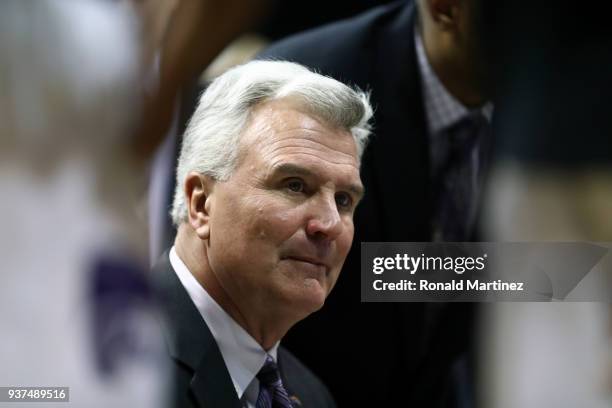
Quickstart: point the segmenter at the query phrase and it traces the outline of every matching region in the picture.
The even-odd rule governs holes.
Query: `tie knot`
[[[256,376],[260,383],[260,392],[257,399],[256,408],[292,408],[293,406],[292,401],[282,383],[277,365],[271,357],[267,355],[264,365]]]
[[[259,380],[262,385],[266,387],[273,386],[280,382],[280,374],[277,365],[271,357],[267,356],[263,367],[262,367],[257,375],[257,379]]]

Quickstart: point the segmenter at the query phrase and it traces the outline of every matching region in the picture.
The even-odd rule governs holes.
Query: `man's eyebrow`
[[[285,163],[275,166],[272,170],[272,174],[277,175],[296,175],[306,177],[314,177],[317,175],[307,168],[291,163]],[[364,196],[365,192],[364,187],[360,184],[354,184],[352,183],[345,187],[350,192],[357,196],[359,200]]]
[[[304,167],[291,163],[284,163],[276,166],[272,169],[272,173],[280,175],[284,174],[293,175],[299,175],[307,177],[310,176],[314,176],[314,173],[310,170]]]

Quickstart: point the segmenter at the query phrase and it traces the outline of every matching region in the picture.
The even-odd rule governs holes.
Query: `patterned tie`
[[[264,365],[257,375],[260,385],[260,390],[256,404],[256,408],[292,408],[293,406],[287,392],[282,383],[277,365],[271,357],[267,356],[266,361]]]
[[[437,205],[434,223],[434,241],[453,241],[457,242],[466,241],[470,239],[476,219],[477,204],[481,185],[481,170],[484,163],[484,154],[483,141],[487,136],[490,127],[485,117],[479,113],[472,113],[457,123],[448,130],[448,146],[446,150],[446,159],[443,166],[436,176]]]

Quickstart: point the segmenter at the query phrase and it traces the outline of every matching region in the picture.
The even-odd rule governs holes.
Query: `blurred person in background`
[[[610,118],[612,87],[612,35],[605,14],[552,1],[531,2],[527,13],[524,5],[510,0],[485,5],[487,46],[495,55],[496,66],[493,71],[500,103],[496,104],[496,144],[494,165],[488,185],[485,203],[486,239],[494,241],[580,241],[608,243],[612,241],[612,122]],[[612,406],[612,345],[610,293],[599,293],[612,284],[612,255],[609,250],[600,263],[580,283],[576,290],[588,291],[593,302],[575,303],[497,303],[484,308],[480,326],[480,406],[489,408],[538,407],[604,408]]]
[[[287,345],[318,372],[330,387],[340,405],[456,407],[473,406],[470,352],[472,344],[473,305],[467,304],[360,304],[360,241],[466,241],[474,239],[482,179],[487,167],[492,107],[487,82],[487,61],[481,46],[479,2],[468,0],[423,0],[418,2],[402,1],[374,8],[357,16],[298,34],[271,46],[259,58],[280,58],[298,62],[345,82],[370,90],[375,111],[375,137],[364,158],[362,171],[364,184],[369,193],[355,215],[356,236],[335,295],[321,313],[300,325],[288,336]],[[333,361],[324,358],[318,351],[324,348],[338,350]],[[349,372],[344,368],[359,360],[361,369]],[[319,332],[333,333],[332,338],[317,336]]]
[[[0,68],[0,190],[4,199],[0,213],[0,248],[3,257],[0,315],[2,334],[0,341],[0,386],[70,386],[70,402],[76,406],[98,407],[119,406],[162,406],[164,399],[165,372],[150,287],[143,273],[147,248],[147,232],[142,205],[149,156],[165,123],[153,124],[153,120],[163,116],[168,97],[194,74],[208,64],[223,45],[242,30],[252,16],[243,16],[249,9],[227,9],[214,1],[176,1],[164,8],[162,2],[115,2],[88,0],[74,2],[6,0],[0,4],[0,52],[4,58]],[[194,42],[199,45],[197,56],[190,56]]]

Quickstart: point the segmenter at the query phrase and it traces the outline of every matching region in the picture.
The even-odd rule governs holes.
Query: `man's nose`
[[[337,238],[342,232],[344,227],[336,203],[334,194],[330,194],[322,197],[318,197],[313,204],[312,209],[312,214],[309,218],[306,228],[307,235],[316,239],[327,240],[331,241]]]

